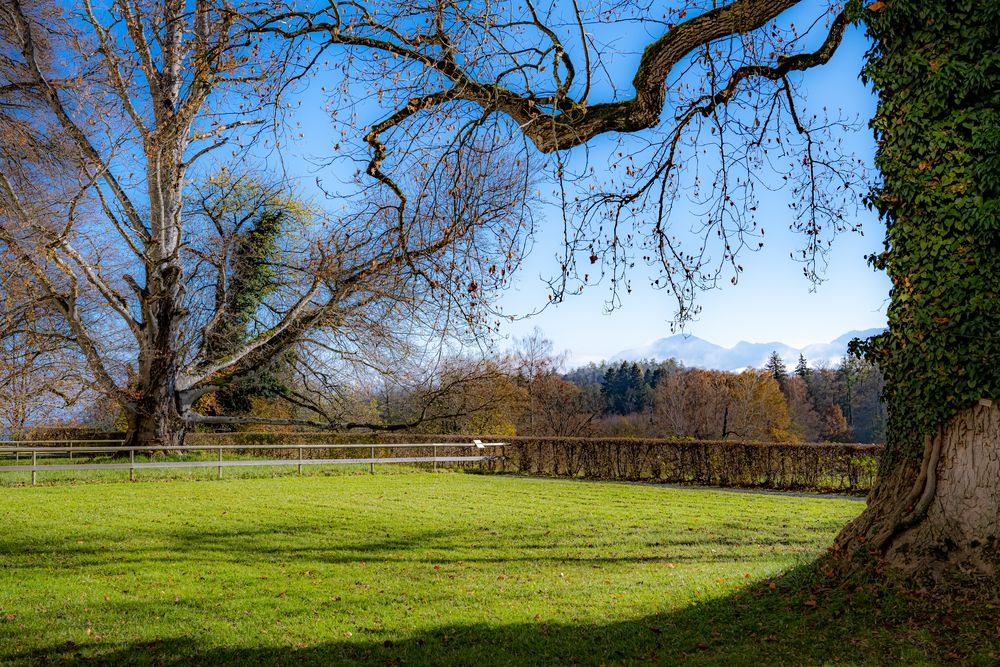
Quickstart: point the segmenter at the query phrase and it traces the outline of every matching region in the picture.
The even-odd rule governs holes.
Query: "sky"
[[[696,302],[702,309],[696,320],[685,325],[683,332],[729,348],[740,341],[759,342],[782,342],[795,347],[828,342],[847,332],[885,326],[890,282],[884,273],[875,272],[866,264],[865,255],[880,251],[885,229],[874,213],[861,206],[854,220],[862,224],[863,235],[847,232],[836,237],[822,284],[815,288],[802,274],[802,265],[790,259],[789,254],[800,247],[801,239],[787,229],[791,219],[786,193],[761,201],[760,217],[768,231],[762,251],[742,255],[741,263],[746,269],[735,287],[725,280],[723,287],[700,294]],[[555,350],[568,352],[570,366],[606,359],[623,350],[640,346],[672,334],[670,327],[676,306],[670,294],[650,288],[639,274],[633,282],[633,292],[623,296],[621,306],[608,313],[605,304],[610,294],[606,286],[597,286],[529,318],[503,325],[503,334],[521,338],[537,327],[554,343]],[[858,129],[847,139],[853,151],[871,165],[875,143],[866,123],[875,110],[875,96],[862,83],[858,74],[867,44],[860,28],[851,28],[831,62],[805,74],[807,106],[815,108],[825,105],[862,120]],[[538,276],[551,274],[558,235],[543,233],[529,260],[523,265],[517,288],[505,296],[503,303],[508,312],[529,312],[545,303],[546,291]],[[558,228],[561,223],[550,218],[543,223]]]
[[[822,284],[814,287],[803,275],[802,266],[788,256],[801,247],[801,238],[787,230],[792,219],[787,192],[761,197],[758,217],[767,230],[764,249],[742,255],[739,262],[746,268],[735,287],[723,280],[724,287],[702,293],[696,301],[702,312],[683,331],[728,348],[738,342],[782,342],[794,347],[828,342],[849,331],[884,326],[890,284],[885,274],[873,272],[864,256],[881,250],[884,228],[873,213],[861,206],[852,222],[860,222],[865,235],[847,232],[836,237]],[[642,269],[631,273],[633,292],[622,295],[620,306],[608,313],[606,304],[610,294],[607,284],[597,285],[531,317],[502,323],[496,347],[502,350],[537,327],[552,342],[556,351],[567,353],[569,367],[608,358],[623,350],[638,347],[674,333],[670,329],[677,303],[669,293],[652,289]],[[858,76],[867,43],[860,28],[850,27],[832,62],[803,74],[807,110],[826,107],[858,120],[856,131],[845,138],[848,148],[871,165],[875,143],[866,121],[874,114],[875,100]],[[505,313],[522,314],[537,310],[546,303],[548,291],[542,277],[551,277],[559,267],[555,256],[560,247],[562,227],[558,209],[550,205],[538,211],[538,232],[532,254],[524,260],[514,288],[503,294],[500,303]],[[299,115],[321,130],[330,126],[317,108]],[[806,6],[793,20],[815,15],[815,7]],[[598,138],[590,147],[599,155],[603,140]],[[305,99],[317,100],[314,89]],[[315,174],[327,179],[336,174]]]

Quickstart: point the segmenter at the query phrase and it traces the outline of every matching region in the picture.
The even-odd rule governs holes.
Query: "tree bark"
[[[867,510],[843,530],[836,543],[836,550],[853,557],[872,556],[895,569],[911,575],[939,578],[953,572],[994,576],[1000,573],[1000,404],[986,400],[958,414],[927,441],[921,464],[907,459],[882,475],[871,495]]]
[[[186,433],[186,422],[177,409],[174,392],[156,391],[151,393],[126,412],[128,428],[124,445],[128,447],[140,447],[156,450],[164,447],[183,446]]]
[[[180,446],[184,444],[187,423],[179,403],[181,396],[177,388],[177,330],[180,319],[175,312],[179,295],[176,290],[167,285],[161,292],[162,297],[150,310],[148,322],[156,322],[158,326],[144,326],[145,340],[140,352],[138,384],[136,391],[138,397],[134,403],[126,407],[128,430],[126,436],[126,446],[147,447],[152,450],[169,446]]]

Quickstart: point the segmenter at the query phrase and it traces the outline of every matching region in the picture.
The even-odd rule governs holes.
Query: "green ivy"
[[[254,220],[252,225],[237,239],[232,258],[230,282],[224,307],[225,315],[210,343],[213,355],[222,356],[229,353],[250,337],[253,320],[264,301],[277,287],[272,261],[278,252],[285,216],[281,210],[264,209]],[[288,359],[280,357],[265,368],[232,381],[217,394],[219,402],[227,414],[246,414],[252,409],[251,399],[256,397],[267,398],[283,395],[287,390],[274,371]]]
[[[883,182],[869,194],[868,205],[877,210],[887,227],[884,251],[869,258],[875,268],[887,271],[892,281],[887,332],[854,345],[854,351],[878,363],[885,372],[889,430],[888,466],[905,457],[920,457],[923,437],[960,411],[985,398],[1000,398],[1000,136],[1000,4],[994,0],[951,2],[944,0],[886,0],[857,11],[874,43],[861,76],[873,86],[880,100],[871,125],[878,143],[876,162]]]

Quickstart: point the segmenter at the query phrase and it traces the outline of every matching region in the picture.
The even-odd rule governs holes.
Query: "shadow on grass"
[[[288,523],[252,528],[240,524],[228,529],[204,530],[198,527],[174,528],[147,528],[131,537],[149,543],[143,547],[130,542],[128,549],[115,554],[115,566],[166,567],[181,563],[244,564],[250,555],[258,562],[285,562],[292,559],[327,564],[355,564],[362,560],[401,563],[437,563],[460,560],[467,563],[571,563],[582,565],[642,563],[722,563],[771,559],[770,547],[804,551],[816,548],[812,538],[756,534],[751,541],[713,536],[661,535],[644,546],[648,553],[619,555],[614,535],[595,534],[556,543],[549,537],[551,527],[561,525],[553,519],[546,530],[527,529],[516,536],[518,549],[515,556],[485,527],[460,527],[415,531],[378,537],[347,524],[342,528],[356,531],[334,542],[304,546],[302,542],[331,527]],[[108,567],[108,545],[115,543],[114,536],[104,535],[75,544],[72,536],[44,539],[28,534],[11,533],[0,536],[0,557],[15,557],[21,569],[46,570],[54,553],[66,556],[58,562],[61,573]],[[714,547],[711,553],[706,553],[706,546]],[[749,544],[758,551],[747,551]]]
[[[826,577],[823,560],[794,569],[776,581],[762,581],[729,596],[651,616],[603,624],[584,625],[544,622],[498,625],[482,624],[444,625],[427,632],[401,636],[360,629],[351,636],[304,646],[216,646],[182,635],[138,644],[67,643],[19,651],[15,648],[0,651],[0,664],[22,664],[195,665],[566,665],[658,664],[713,665],[846,665],[997,664],[1000,659],[1000,616],[996,605],[975,601],[945,603],[933,593],[908,591],[878,577],[849,583]]]

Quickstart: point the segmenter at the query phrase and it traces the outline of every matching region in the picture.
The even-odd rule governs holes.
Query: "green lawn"
[[[863,505],[854,501],[443,473],[71,485],[0,489],[0,664],[43,664],[85,661],[113,664],[369,664],[528,665],[652,663],[731,664],[931,664],[953,658],[988,664],[997,657],[995,606],[970,619],[954,612],[944,625],[914,612],[913,597],[866,586],[830,588],[811,562]]]

